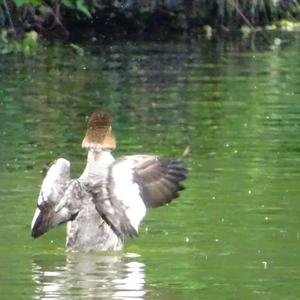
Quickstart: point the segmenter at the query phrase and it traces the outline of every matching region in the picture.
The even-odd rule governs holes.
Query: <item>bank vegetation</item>
[[[115,0],[0,0],[0,25],[2,29],[2,36],[6,37],[8,35],[17,37],[33,31],[47,38],[56,38],[67,40],[83,32],[88,32],[90,36],[100,34],[106,36],[113,35],[122,35],[145,36],[151,34],[188,34],[195,35],[203,33],[209,36],[214,32],[227,32],[245,30],[275,29],[279,28],[287,30],[298,28],[298,22],[300,15],[300,0],[125,0],[121,1]]]

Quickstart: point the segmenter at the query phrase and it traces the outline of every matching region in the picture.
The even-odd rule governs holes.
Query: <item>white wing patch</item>
[[[140,192],[138,184],[134,182],[133,177],[134,171],[132,168],[132,164],[130,160],[125,160],[121,162],[114,164],[111,170],[111,178],[113,181],[112,191],[116,199],[124,205],[126,214],[131,224],[138,233],[139,225],[146,213],[146,207],[143,200],[140,195]]]
[[[63,158],[59,158],[51,165],[48,171],[46,176],[43,181],[37,202],[40,207],[44,202],[53,203],[54,205],[58,203],[64,192],[66,184],[70,179],[70,162]],[[40,214],[41,210],[37,207],[34,214],[31,225],[31,230],[33,229]]]
[[[31,223],[31,230],[32,230],[36,222],[38,217],[41,212],[39,208],[37,207],[35,211],[34,216]]]

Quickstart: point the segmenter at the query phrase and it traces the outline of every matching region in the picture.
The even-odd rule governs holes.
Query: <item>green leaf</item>
[[[64,6],[65,6],[70,9],[74,9],[72,10],[76,9],[76,4],[75,6],[74,1],[68,0],[63,0],[62,2]]]
[[[24,4],[30,4],[34,6],[38,6],[42,4],[42,1],[40,0],[15,0],[15,2],[18,7]]]
[[[81,12],[89,18],[92,18],[92,16],[87,6],[83,0],[76,0],[76,6],[77,10]]]
[[[75,44],[71,43],[70,46],[72,50],[73,48],[73,50],[76,54],[80,56],[84,56],[84,49],[81,47]]]

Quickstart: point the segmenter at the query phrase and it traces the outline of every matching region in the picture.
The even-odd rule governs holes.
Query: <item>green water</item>
[[[282,37],[282,48],[271,50],[272,38],[227,41],[167,42],[120,42],[107,45],[85,45],[86,56],[78,57],[68,49],[52,47],[33,58],[0,56],[0,299],[300,299],[300,201],[299,197],[300,161],[300,77],[299,34]],[[180,156],[188,146],[191,153],[184,159],[190,175],[185,183],[186,189],[172,205],[149,211],[142,225],[138,240],[127,239],[124,251],[116,253],[67,254],[64,249],[65,231],[63,226],[34,241],[30,236],[30,226],[42,178],[40,171],[43,164],[58,157],[65,157],[71,161],[73,176],[79,176],[85,164],[86,152],[79,147],[85,131],[86,117],[99,108],[109,111],[113,117],[113,127],[118,139],[118,149],[114,155],[149,153],[167,156]]]

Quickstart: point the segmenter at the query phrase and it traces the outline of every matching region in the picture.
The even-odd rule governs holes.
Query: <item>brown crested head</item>
[[[92,148],[97,149],[115,149],[116,147],[115,137],[112,131],[110,117],[107,112],[96,112],[91,115],[88,121],[86,134],[82,142],[82,147],[90,149]]]

